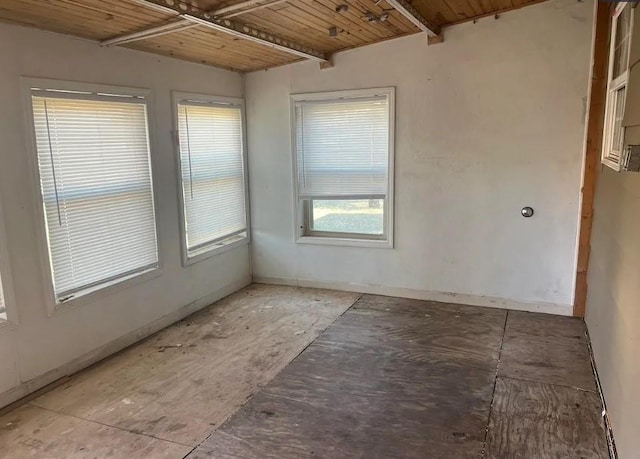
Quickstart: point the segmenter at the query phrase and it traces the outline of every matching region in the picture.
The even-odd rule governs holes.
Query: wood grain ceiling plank
[[[200,28],[186,30],[180,34],[179,39],[186,43],[189,43],[188,48],[222,55],[231,56],[238,59],[245,58],[270,64],[274,61],[279,61],[292,56],[287,53],[282,52],[247,41],[241,40],[223,34],[219,34],[212,30]],[[164,37],[164,40],[172,40],[172,35],[157,37],[160,38]]]
[[[329,36],[329,30],[330,25],[321,24],[304,12],[294,7],[289,7],[281,9],[277,12],[268,12],[262,11],[258,13],[243,15],[242,20],[281,35],[287,36],[302,43],[313,43],[315,47],[323,51],[332,50],[336,48],[335,42],[345,42],[345,38],[340,36],[333,38]],[[343,46],[348,46],[348,42]]]
[[[389,17],[387,21],[377,24],[382,26],[386,29],[392,31],[392,34],[400,36],[409,33],[415,33],[420,32],[418,28],[389,4],[383,0],[377,6],[375,2],[369,3],[369,0],[352,0],[355,4],[360,5],[361,8],[370,8],[370,11],[379,16],[384,13],[388,13]]]
[[[190,29],[183,32],[177,37],[166,35],[143,41],[141,43],[147,42],[156,48],[165,49],[170,49],[173,54],[188,55],[194,59],[215,61],[224,66],[237,68],[239,62],[245,61],[253,67],[260,65],[272,65],[277,62],[286,62],[289,55],[285,53],[274,52],[273,50],[248,42],[235,40],[231,37],[211,33],[207,30]]]
[[[98,24],[81,17],[71,16],[66,20],[62,20],[55,15],[55,11],[49,11],[49,16],[47,17],[38,14],[17,12],[13,10],[9,10],[0,6],[0,16],[6,20],[23,24],[42,29],[79,36],[83,38],[97,40],[105,36],[135,28],[138,25],[112,21],[109,21],[105,24]]]
[[[363,7],[352,0],[346,3],[349,7],[346,12],[329,16],[330,21],[337,22],[334,25],[351,32],[351,29],[358,29],[363,36],[365,43],[385,38],[387,33],[367,21],[365,14],[369,10],[361,8]],[[341,0],[334,1],[330,0],[306,0],[299,5],[311,13],[320,17],[325,16],[331,12],[335,12],[335,8],[344,2]],[[370,38],[364,38],[365,34]]]
[[[358,43],[367,43],[378,38],[377,34],[372,30],[366,21],[350,8],[346,12],[338,13],[334,10],[343,3],[339,1],[334,2],[326,0],[310,0],[293,4],[297,10],[292,10],[292,13],[297,11],[314,18],[318,22],[323,23],[323,27],[327,32],[330,27],[335,27],[348,32],[339,35],[346,44],[351,45]]]

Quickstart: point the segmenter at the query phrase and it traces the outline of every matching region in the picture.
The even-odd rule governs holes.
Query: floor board
[[[489,458],[523,458],[552,459],[559,458],[604,459],[609,457],[606,444],[604,428],[599,414],[601,407],[598,393],[549,384],[498,377],[491,421],[489,427],[488,444],[487,449]]]
[[[5,458],[69,459],[92,458],[179,458],[189,453],[192,447],[129,432],[29,405],[25,405],[3,417],[0,426],[0,457]]]
[[[66,384],[32,401],[33,405],[127,430],[189,445],[197,445],[252,395],[272,378],[358,298],[358,294],[274,286],[254,285],[237,293],[173,326],[120,354],[76,375]]]
[[[72,377],[69,381],[0,418],[0,458],[45,457],[91,458],[95,457],[252,458],[483,458],[606,457],[607,451],[583,321],[575,319],[469,306],[321,290],[255,285],[237,293],[109,359]]]
[[[510,311],[504,341],[499,375],[568,386],[593,391],[597,390],[591,366],[584,322],[581,319],[515,311]]]

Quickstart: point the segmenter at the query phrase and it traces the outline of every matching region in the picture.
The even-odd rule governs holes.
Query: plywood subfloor
[[[388,458],[503,458],[608,457],[599,398],[593,382],[583,322],[578,319],[394,298],[307,289],[254,285],[195,315],[119,355],[73,377],[71,381],[0,419],[0,457],[48,457],[301,458]]]
[[[63,385],[0,418],[0,457],[4,459],[32,457],[112,457],[116,458],[169,457],[181,458],[204,439],[262,386],[268,382],[356,300],[359,295],[351,293],[260,285],[253,285],[164,330],[145,341],[76,375]],[[130,449],[137,441],[141,448],[134,455]],[[44,412],[51,420],[42,420]]]

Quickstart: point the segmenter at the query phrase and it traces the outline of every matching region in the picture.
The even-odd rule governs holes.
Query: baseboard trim
[[[449,303],[457,303],[477,306],[524,311],[569,316],[573,315],[573,309],[571,305],[540,302],[526,302],[503,298],[474,295],[469,294],[453,293],[376,285],[354,283],[319,281],[315,280],[257,276],[253,275],[253,283],[271,284],[336,290],[415,299]]]
[[[23,383],[5,392],[0,395],[0,408],[7,407],[1,411],[7,411],[31,400],[30,395],[48,386],[55,387],[58,380],[65,378],[117,353],[198,311],[252,283],[252,277],[246,276],[241,279],[213,292],[170,313],[109,343],[81,356],[64,365]]]

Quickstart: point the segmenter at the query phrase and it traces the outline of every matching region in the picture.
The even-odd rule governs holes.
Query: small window
[[[246,180],[243,129],[243,100],[183,94],[176,94],[182,204],[183,244],[186,261],[198,259],[224,249],[248,242]]]
[[[392,245],[393,136],[394,88],[315,94],[292,95],[294,118],[296,178],[298,233],[298,242],[326,243],[388,247]]]
[[[103,92],[91,92],[32,88],[31,92],[35,137],[51,270],[56,301],[63,302],[159,267],[147,121],[147,105],[144,95],[119,94],[117,88]]]
[[[620,171],[624,142],[624,128],[622,124],[624,115],[627,84],[629,76],[629,58],[633,21],[630,3],[622,2],[617,5],[612,21],[612,30],[609,59],[608,85],[603,142],[602,162],[616,171]]]

